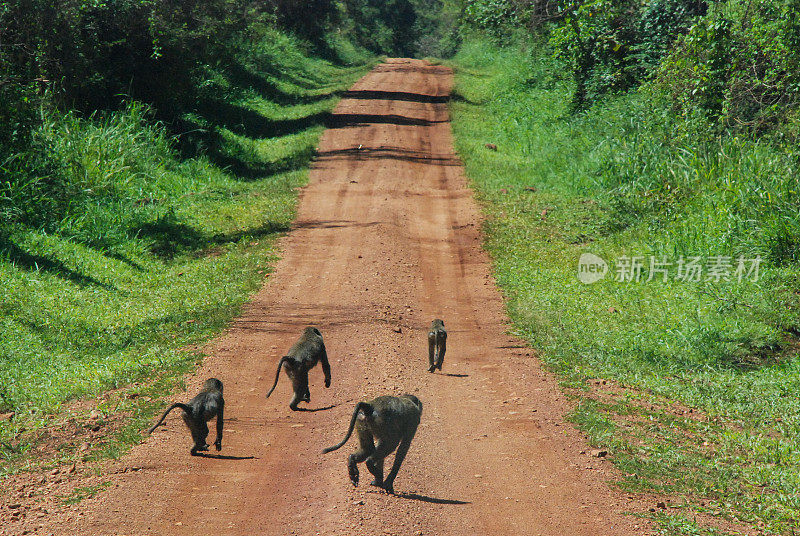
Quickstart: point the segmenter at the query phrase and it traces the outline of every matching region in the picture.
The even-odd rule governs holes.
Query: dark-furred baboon
[[[217,451],[221,450],[224,424],[224,410],[223,387],[222,382],[215,378],[209,378],[203,385],[200,393],[193,398],[187,403],[174,403],[165,410],[156,424],[149,429],[148,433],[152,433],[164,420],[170,411],[176,408],[183,410],[183,419],[190,432],[195,443],[190,452],[193,457],[199,451],[206,451],[210,448],[206,441],[209,433],[208,422],[216,416],[216,434],[215,446]]]
[[[402,463],[407,453],[420,421],[423,405],[415,395],[405,394],[400,396],[380,396],[369,402],[359,402],[355,407],[345,438],[338,444],[323,450],[324,454],[342,447],[350,437],[355,427],[359,441],[359,449],[348,457],[348,468],[350,479],[354,485],[358,485],[359,475],[357,463],[364,462],[374,478],[372,485],[380,487],[389,493],[394,493],[393,484]],[[385,481],[383,477],[385,457],[392,453],[397,450],[391,470]]]
[[[434,372],[437,368],[441,371],[446,349],[447,332],[446,332],[443,320],[436,319],[431,323],[431,327],[428,333],[429,351],[429,372]]]
[[[287,354],[279,361],[274,384],[267,394],[267,399],[271,395],[277,384],[280,375],[281,367],[285,368],[287,374],[293,385],[294,395],[289,407],[294,411],[298,410],[297,404],[301,401],[310,402],[310,396],[308,376],[309,371],[319,362],[321,363],[325,379],[325,388],[331,387],[331,370],[322,336],[319,330],[314,327],[306,327],[299,340],[290,348]]]

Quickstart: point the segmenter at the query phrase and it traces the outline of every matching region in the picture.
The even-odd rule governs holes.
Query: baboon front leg
[[[397,449],[392,467],[389,474],[385,480],[384,480],[382,488],[387,492],[394,495],[393,483],[408,451],[412,440],[416,431],[416,428],[411,431],[409,435],[403,439]]]
[[[323,345],[320,359],[323,371],[325,383],[325,387],[329,389],[331,382],[331,370],[326,351],[324,345]]]
[[[429,344],[429,372],[433,372],[436,368],[435,357],[435,349],[436,345],[435,336],[433,333],[429,333],[429,338],[428,336]]]
[[[224,423],[224,401],[220,406],[217,414],[216,421],[216,439],[214,444],[217,451],[220,451],[222,447],[222,443]]]

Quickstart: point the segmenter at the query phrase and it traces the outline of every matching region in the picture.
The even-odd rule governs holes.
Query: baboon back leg
[[[399,440],[392,440],[388,441],[380,440],[375,447],[375,451],[367,460],[367,468],[375,476],[375,480],[372,483],[373,486],[383,487],[384,483],[383,476],[383,460],[396,449],[399,442]]]
[[[298,381],[294,386],[294,392],[293,397],[290,403],[290,407],[293,411],[297,411],[299,402],[303,401],[310,402],[310,395],[307,382]]]
[[[446,338],[440,337],[438,341],[437,348],[437,358],[436,365],[439,370],[441,370],[446,350]]]
[[[298,405],[299,403],[302,399],[299,393],[297,391],[293,394],[293,398],[290,402],[289,406],[291,410],[296,411],[298,410]]]
[[[371,474],[375,477],[371,485],[381,487],[383,483],[384,462],[384,458],[377,458],[374,453],[373,456],[368,457],[366,460],[366,465]]]
[[[182,418],[186,426],[190,432],[193,440],[196,446],[198,440],[198,431],[197,424],[194,419],[190,414],[183,412]]]
[[[377,444],[374,452],[366,461],[367,468],[373,475],[376,479],[371,484],[375,486],[382,487],[384,481],[383,479],[384,461],[385,457],[392,453],[398,445],[398,441],[390,441],[380,440]]]
[[[290,407],[293,411],[297,411],[299,402],[303,401],[310,402],[310,396],[308,380],[308,371],[301,371],[293,380],[293,387],[294,393],[292,401],[290,403]]]
[[[415,427],[408,435],[407,437],[403,438],[398,447],[393,464],[388,476],[383,483],[383,489],[389,493],[394,494],[393,483],[408,451],[412,440],[416,431]]]
[[[194,455],[199,451],[208,451],[209,446],[206,442],[209,433],[209,429],[206,422],[201,419],[199,422],[194,420],[190,417],[186,416],[184,419],[192,434],[192,437],[194,441],[194,445],[191,450],[191,454]]]
[[[354,486],[358,486],[359,474],[357,464],[363,462],[375,452],[375,446],[371,432],[358,429],[359,449],[348,457],[348,470],[350,479]]]

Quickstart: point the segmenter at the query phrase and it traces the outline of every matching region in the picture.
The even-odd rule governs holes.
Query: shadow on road
[[[417,93],[394,91],[362,90],[350,90],[342,93],[342,98],[357,99],[386,100],[393,100],[422,103],[447,103],[450,99],[449,95],[433,95]]]
[[[336,113],[329,116],[326,122],[327,128],[350,128],[367,126],[371,124],[387,124],[403,126],[430,126],[436,123],[445,123],[449,120],[432,120],[421,118],[410,117],[393,114],[374,114],[352,113]]]
[[[258,459],[254,456],[239,456],[227,455],[213,454],[207,453],[199,452],[194,456],[204,458],[224,460],[243,460]]]
[[[304,408],[298,407],[297,411],[308,412],[315,412],[328,410],[333,408],[337,406],[339,404],[334,404],[328,406],[317,408]]]
[[[401,498],[420,501],[435,504],[463,505],[468,504],[472,504],[468,501],[464,501],[449,499],[444,499],[432,497],[427,496],[414,493],[401,493],[395,495]]]

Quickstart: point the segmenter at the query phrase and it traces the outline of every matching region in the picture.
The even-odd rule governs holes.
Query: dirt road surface
[[[502,298],[491,277],[489,259],[481,247],[480,214],[452,146],[447,101],[453,80],[450,69],[396,58],[378,66],[346,93],[322,139],[307,189],[302,190],[296,227],[282,241],[283,255],[274,274],[230,328],[205,349],[210,356],[189,383],[191,395],[206,377],[217,376],[224,381],[227,417],[223,457],[189,457],[190,440],[177,414],[121,461],[135,470],[113,476],[108,490],[82,502],[66,521],[39,529],[38,534],[143,535],[463,535],[467,534],[577,536],[646,534],[644,521],[626,514],[629,498],[607,486],[613,471],[609,461],[586,454],[587,444],[563,418],[570,408],[551,374],[544,371],[531,350],[509,335]],[[345,457],[355,449],[355,440],[336,452],[321,456],[320,450],[341,440],[355,403],[364,398],[406,392],[416,394],[424,403],[422,422],[390,496],[374,489],[362,464],[362,484],[356,489],[348,481]],[[279,359],[309,323],[321,328],[333,369],[332,387],[325,390],[320,367],[311,372],[311,411],[293,412],[288,408],[291,388],[284,375],[270,399],[265,399]],[[443,373],[427,373],[427,328],[434,317],[444,318],[449,334]]]

